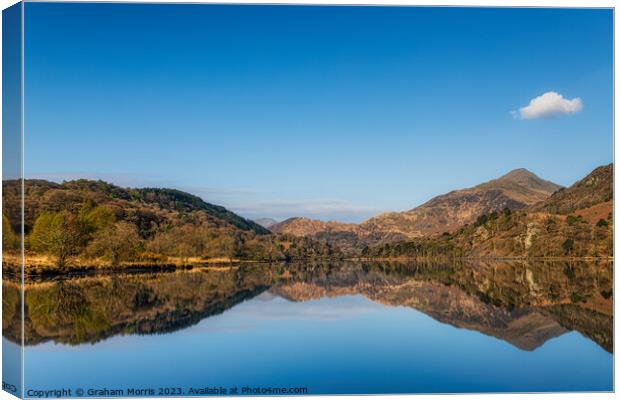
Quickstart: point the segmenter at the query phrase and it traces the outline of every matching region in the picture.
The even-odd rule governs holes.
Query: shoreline
[[[62,277],[101,275],[153,273],[164,273],[197,269],[229,269],[251,264],[256,265],[279,265],[283,266],[304,263],[378,262],[399,264],[416,263],[450,263],[473,262],[565,262],[569,263],[584,262],[609,262],[613,264],[614,257],[452,257],[422,258],[408,257],[386,258],[359,258],[327,258],[282,260],[255,260],[227,259],[193,260],[185,263],[174,260],[167,262],[127,262],[117,266],[112,266],[96,260],[91,263],[82,261],[78,264],[61,268],[50,263],[48,264],[25,265],[24,272],[24,277],[30,279],[42,279]],[[2,272],[9,278],[19,278],[21,274],[21,265],[5,261],[3,256]]]
[[[596,257],[535,257],[513,256],[503,256],[499,257],[493,256],[480,256],[476,257],[472,256],[465,256],[461,257],[396,257],[360,258],[348,258],[344,260],[353,261],[401,261],[403,262],[416,261],[420,262],[425,261],[452,261],[456,260],[479,261],[597,261],[602,260],[613,261],[614,257],[612,256]]]

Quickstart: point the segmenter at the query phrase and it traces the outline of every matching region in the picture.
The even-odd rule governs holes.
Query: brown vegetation
[[[507,208],[500,212],[480,215],[474,223],[465,225],[454,232],[446,232],[440,235],[368,248],[362,253],[366,257],[434,257],[438,256],[457,257],[496,257],[523,258],[530,257],[553,258],[578,258],[613,257],[613,165],[598,168],[585,178],[569,188],[558,191],[548,199],[522,211],[513,211]]]
[[[25,180],[24,185],[24,240],[26,271],[57,273],[72,269],[117,268],[145,265],[182,266],[239,260],[254,261],[281,261],[351,257],[382,258],[476,257],[513,258],[538,257],[548,258],[611,257],[613,253],[613,164],[598,169],[569,188],[558,190],[548,197],[559,186],[543,180],[526,170],[515,170],[500,178],[469,189],[459,190],[437,197],[411,211],[378,216],[358,225],[293,218],[271,226],[272,232],[221,207],[206,202],[195,196],[172,189],[125,189],[100,181],[78,180],[60,184],[39,180]],[[20,181],[4,181],[3,248],[6,268],[19,268],[22,261],[16,255],[21,248]]]
[[[170,189],[125,189],[100,181],[79,180],[59,184],[38,180],[25,180],[25,225],[26,273],[48,272],[55,273],[69,270],[99,268],[121,268],[138,264],[186,265],[192,262],[207,263],[214,260],[229,262],[237,259],[264,261],[341,257],[330,245],[305,238],[298,238],[287,235],[275,235],[255,223],[242,218],[222,207],[209,204],[194,196]],[[21,245],[17,231],[21,229],[21,219],[18,205],[21,185],[19,181],[4,181],[5,212],[3,216],[4,232],[3,240],[4,268],[20,268],[20,258],[10,254],[18,252]]]
[[[376,246],[423,237],[444,232],[452,232],[464,225],[473,222],[481,215],[500,211],[505,208],[513,210],[522,210],[545,199],[562,187],[551,182],[543,180],[525,169],[516,169],[501,177],[471,188],[457,190],[435,197],[417,208],[403,212],[391,212],[379,215],[359,224],[344,224],[336,222],[325,222],[312,220],[305,218],[292,218],[274,225],[270,229],[275,232],[304,236],[325,240],[339,247],[348,254],[358,254],[365,246]]]

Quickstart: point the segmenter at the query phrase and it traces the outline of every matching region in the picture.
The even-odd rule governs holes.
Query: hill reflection
[[[25,290],[25,345],[34,345],[47,341],[69,344],[93,343],[115,335],[128,334],[161,334],[186,328],[212,316],[222,313],[240,303],[258,296],[278,296],[294,302],[357,294],[387,306],[407,307],[421,311],[439,322],[489,335],[505,341],[523,350],[534,350],[552,338],[573,330],[589,338],[609,352],[613,350],[613,275],[611,263],[570,263],[548,262],[532,263],[518,262],[508,263],[472,262],[453,264],[417,263],[413,264],[348,262],[335,264],[251,265],[160,273],[84,276],[58,280],[27,282]],[[3,335],[11,341],[20,342],[19,285],[6,279],[3,283]]]

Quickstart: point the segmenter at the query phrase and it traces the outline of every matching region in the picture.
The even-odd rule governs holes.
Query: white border
[[[214,4],[260,4],[327,5],[372,5],[395,6],[459,6],[482,7],[558,7],[569,8],[573,7],[602,8],[616,8],[617,1],[611,0],[592,0],[588,1],[574,0],[555,1],[551,0],[504,0],[500,2],[489,0],[426,0],[422,1],[408,0],[318,0],[307,1],[289,0],[231,0],[209,1],[157,0],[141,0],[131,1],[107,0],[102,2],[125,3],[191,3]],[[614,393],[582,393],[520,394],[472,394],[436,395],[378,395],[371,398],[396,400],[413,399],[456,399],[471,400],[483,398],[494,399],[531,399],[538,398],[558,400],[597,399],[608,399],[617,397]],[[616,28],[617,16],[614,10],[614,78],[618,71],[616,56],[618,52],[619,34]],[[285,397],[293,399],[315,398],[328,399],[359,399],[367,396],[304,396],[302,397]],[[619,144],[615,139],[615,121],[619,110],[617,104],[614,100],[614,163]],[[18,2],[12,0],[0,0],[0,8],[4,9]],[[617,240],[617,231],[614,231],[614,253],[617,254],[620,247]],[[615,367],[615,353],[614,355],[614,385],[618,384],[620,375]],[[8,400],[16,398],[0,390],[0,400]],[[614,343],[617,343],[618,318],[614,318]],[[228,399],[265,399],[265,397],[224,397]],[[614,79],[614,98],[620,87],[618,81]],[[619,176],[614,174],[614,198]],[[619,215],[618,209],[614,207],[614,219],[617,223]],[[614,315],[618,317],[618,303],[614,302]],[[24,126],[23,99],[22,95],[22,130]],[[63,2],[85,2],[82,0],[63,0]],[[23,89],[23,50],[22,52],[22,93]],[[616,276],[614,272],[614,286],[618,289]],[[22,21],[22,44],[23,36],[24,21]],[[281,400],[284,397],[267,397]],[[153,400],[167,399],[163,397],[157,397]],[[0,62],[0,74],[3,69]],[[0,17],[0,33],[2,24]],[[2,44],[0,39],[0,55]],[[22,156],[22,169],[24,160]],[[0,104],[0,116],[2,111]]]

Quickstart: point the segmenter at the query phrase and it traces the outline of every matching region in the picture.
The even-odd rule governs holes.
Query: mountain
[[[487,214],[505,209],[521,210],[545,200],[553,193],[559,190],[562,186],[540,178],[528,170],[522,168],[514,170],[499,178],[478,185],[474,187],[453,191],[433,198],[420,206],[406,212],[392,212],[379,215],[359,224],[348,224],[318,221],[305,218],[292,218],[270,227],[273,232],[324,239],[344,250],[359,250],[365,247],[416,238],[434,234],[453,231],[465,224],[475,221],[480,215]]]
[[[256,223],[267,229],[274,225],[278,223],[279,222],[271,218],[260,218],[253,221]]]
[[[475,221],[478,216],[507,208],[513,210],[520,210],[544,200],[557,190],[562,189],[559,185],[542,179],[526,169],[516,169],[497,179],[492,180],[473,187],[454,191],[433,198],[420,206],[408,211],[387,213],[370,219],[362,224],[364,229],[376,232],[384,232],[399,233],[409,238],[420,237],[431,234],[453,231],[463,225]]]
[[[613,164],[597,168],[584,178],[568,188],[556,191],[552,196],[527,208],[515,211],[507,210],[482,214],[472,223],[464,225],[454,232],[434,235],[379,246],[365,250],[364,255],[368,257],[434,257],[438,256],[465,257],[613,257]]]
[[[325,241],[347,254],[354,254],[367,245],[367,243],[377,243],[379,242],[370,240],[369,232],[365,231],[360,225],[356,224],[335,222],[336,221],[322,221],[301,217],[293,217],[272,226],[268,229],[275,233],[291,235],[299,237],[310,237],[317,240]]]
[[[292,234],[298,236],[317,235],[323,233],[349,232],[360,233],[362,230],[359,225],[354,224],[342,223],[334,221],[325,221],[315,220],[303,217],[293,217],[271,226],[271,232]]]
[[[310,238],[327,243],[337,248],[345,254],[352,255],[359,254],[366,246],[399,241],[406,240],[408,237],[398,232],[382,231],[374,231],[366,228],[364,224],[342,223],[334,221],[322,221],[310,219],[302,217],[294,217],[269,227],[272,232],[300,237]]]
[[[561,186],[547,180],[543,180],[530,171],[524,168],[520,168],[511,171],[495,181],[513,182],[532,191],[536,191],[543,194],[543,197],[547,197],[549,193],[552,193],[562,188]]]

